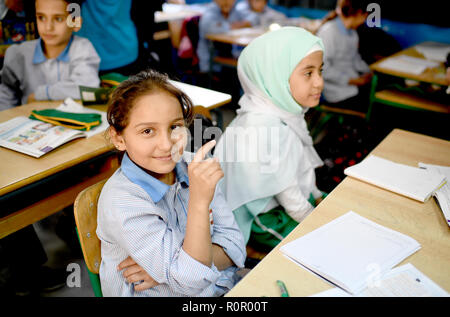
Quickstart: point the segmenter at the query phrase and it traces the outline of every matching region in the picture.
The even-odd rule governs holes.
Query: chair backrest
[[[96,234],[97,222],[97,204],[100,193],[107,179],[105,179],[85,189],[79,193],[74,203],[74,214],[80,242],[84,258],[89,271],[98,275],[101,261],[101,243]]]

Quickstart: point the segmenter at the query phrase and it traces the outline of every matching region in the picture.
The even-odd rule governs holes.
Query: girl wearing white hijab
[[[275,246],[314,209],[315,202],[320,200],[323,194],[315,185],[315,168],[323,164],[315,150],[303,116],[308,109],[318,105],[323,87],[322,70],[323,44],[320,39],[304,29],[295,27],[285,27],[275,31],[267,33],[253,40],[242,52],[238,61],[238,75],[244,94],[239,102],[240,108],[235,119],[229,125],[217,144],[214,155],[219,158],[225,175],[221,185],[228,201],[246,241],[257,247],[268,251]]]

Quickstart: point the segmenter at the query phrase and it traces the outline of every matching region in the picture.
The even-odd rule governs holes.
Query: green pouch
[[[65,127],[84,131],[88,131],[92,128],[102,123],[101,115],[96,113],[76,113],[66,112],[55,109],[46,109],[38,111],[33,109],[29,118],[46,122],[56,125],[64,126]]]

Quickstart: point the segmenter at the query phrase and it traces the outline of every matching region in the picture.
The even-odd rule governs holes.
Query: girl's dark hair
[[[187,127],[190,125],[193,119],[193,104],[189,97],[179,89],[169,82],[168,76],[153,70],[146,70],[130,77],[119,85],[113,92],[108,103],[107,118],[109,125],[115,129],[119,134],[125,129],[129,122],[129,115],[138,98],[152,93],[156,91],[163,91],[175,97],[179,102],[182,109],[183,116]]]
[[[345,17],[356,15],[359,11],[366,12],[367,8],[367,7],[370,2],[369,0],[338,0],[337,3],[337,8],[340,8],[342,13]],[[320,26],[324,25],[327,22],[336,18],[337,14],[336,10],[332,10],[334,11],[329,12],[323,19]]]

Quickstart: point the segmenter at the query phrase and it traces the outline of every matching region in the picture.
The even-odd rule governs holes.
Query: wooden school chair
[[[94,293],[96,297],[103,297],[99,277],[99,271],[101,260],[101,243],[96,234],[97,222],[97,204],[100,193],[107,179],[105,179],[81,191],[77,196],[74,203],[74,213],[78,236],[80,241],[84,259],[87,267],[89,276]]]

